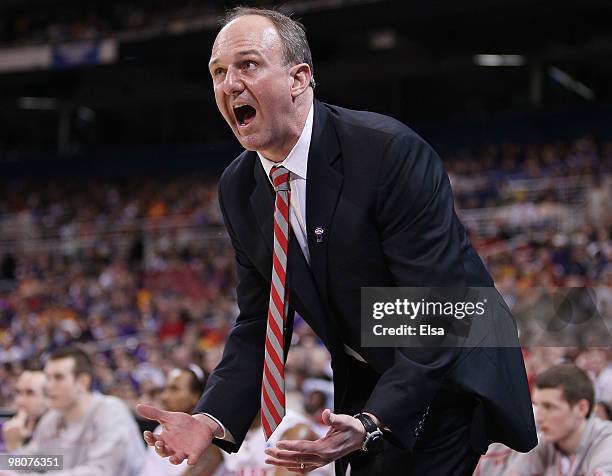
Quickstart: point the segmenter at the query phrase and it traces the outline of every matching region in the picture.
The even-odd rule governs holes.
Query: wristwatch
[[[366,431],[366,435],[362,444],[361,450],[365,452],[380,452],[383,448],[383,432],[375,423],[373,419],[368,415],[363,413],[359,413],[353,416],[362,423]]]

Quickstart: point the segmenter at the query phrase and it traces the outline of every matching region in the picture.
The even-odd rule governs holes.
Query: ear
[[[589,404],[588,400],[584,399],[582,399],[577,402],[575,406],[580,415],[586,418],[587,415],[589,411]]]
[[[81,388],[85,391],[89,391],[91,389],[91,385],[92,381],[91,376],[85,373],[82,373],[77,376],[77,382]]]
[[[291,82],[291,93],[293,98],[295,98],[303,93],[309,86],[312,76],[311,70],[309,65],[305,63],[301,63],[294,66],[290,69]]]

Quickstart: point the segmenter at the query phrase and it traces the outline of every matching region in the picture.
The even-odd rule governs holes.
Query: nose
[[[244,88],[244,84],[241,79],[238,71],[234,67],[230,66],[227,71],[222,85],[224,93],[229,96],[234,95],[240,94]]]

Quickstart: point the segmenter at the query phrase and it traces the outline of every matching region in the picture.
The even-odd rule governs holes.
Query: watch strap
[[[372,433],[379,429],[372,418],[368,415],[363,413],[359,413],[355,415],[354,414],[354,418],[358,419],[363,425],[365,429],[368,434]]]

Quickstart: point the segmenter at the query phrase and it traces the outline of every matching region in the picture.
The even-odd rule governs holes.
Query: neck
[[[557,447],[564,453],[569,456],[574,455],[578,447],[586,425],[586,419],[584,419],[575,430],[563,439],[557,442]]]
[[[88,407],[91,402],[92,394],[88,391],[84,396],[77,401],[71,408],[64,412],[64,417],[67,422],[74,422],[80,419],[85,413]]]
[[[282,144],[266,149],[258,150],[262,155],[269,160],[277,163],[285,160],[299,139],[305,126],[309,111],[313,104],[314,95],[312,89],[309,88],[307,91],[296,99],[296,109],[294,117],[287,122],[288,131]]]

